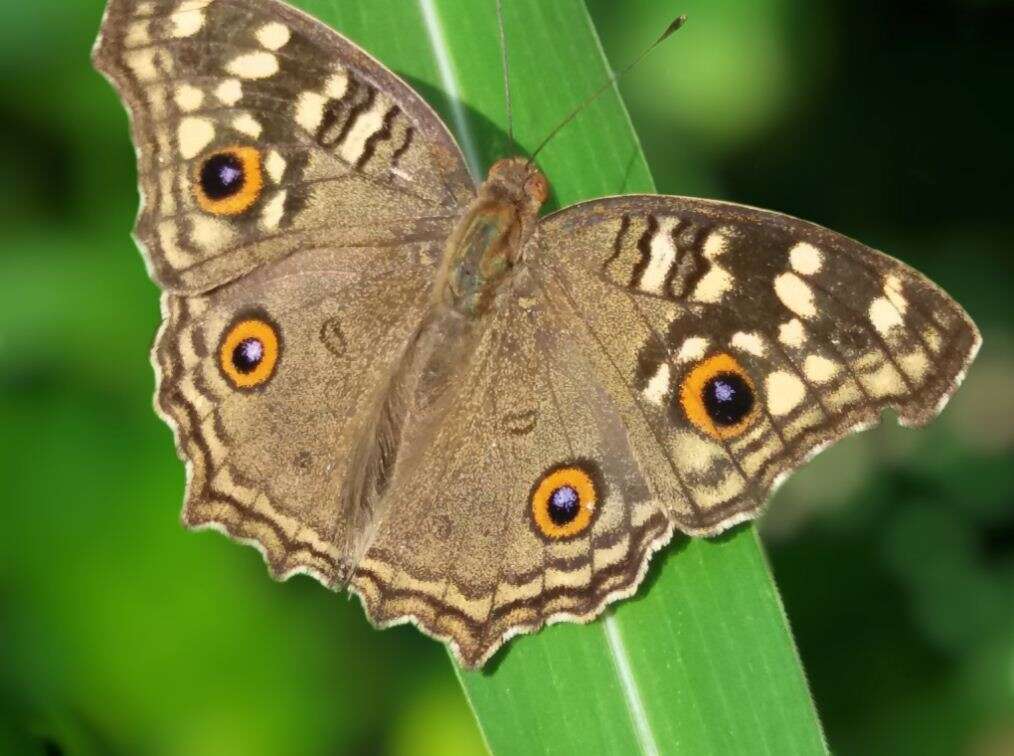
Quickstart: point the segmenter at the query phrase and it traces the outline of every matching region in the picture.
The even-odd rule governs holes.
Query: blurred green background
[[[590,1],[590,8],[614,65],[630,59],[680,11],[691,17],[688,27],[629,76],[623,89],[661,192],[717,197],[780,210],[822,223],[896,255],[943,285],[966,306],[984,331],[985,345],[962,391],[938,422],[923,431],[903,431],[891,423],[835,446],[781,489],[761,528],[832,749],[839,754],[1014,754],[1014,381],[1014,326],[1012,322],[1011,83],[1014,78],[1014,8],[1004,1],[906,2],[784,0]],[[151,412],[152,374],[146,354],[159,319],[157,294],[128,235],[136,209],[135,169],[123,112],[109,86],[90,68],[87,56],[101,16],[102,0],[0,2],[0,222],[0,454],[5,490],[0,526],[0,752],[52,754],[481,754],[481,743],[442,648],[410,629],[373,632],[358,605],[300,577],[282,586],[268,580],[259,556],[214,534],[188,535],[177,525],[184,478],[168,430]]]

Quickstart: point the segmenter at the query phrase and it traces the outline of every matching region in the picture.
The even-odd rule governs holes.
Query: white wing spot
[[[677,363],[693,362],[702,359],[707,350],[709,342],[706,338],[696,336],[687,338],[682,344],[676,358]]]
[[[866,391],[876,397],[895,396],[903,392],[905,388],[901,376],[891,363],[885,361],[878,369],[865,373],[862,377]]]
[[[705,474],[716,467],[716,465],[728,461],[721,448],[708,439],[701,438],[697,433],[685,431],[678,431],[672,435],[672,447],[675,453],[674,457],[681,471],[698,475]]]
[[[664,400],[669,388],[671,373],[670,367],[668,363],[662,363],[655,374],[651,379],[643,392],[646,399],[655,404],[663,404]]]
[[[735,348],[759,357],[763,357],[765,353],[765,348],[763,340],[758,334],[754,333],[736,332],[729,343]]]
[[[250,80],[266,78],[275,75],[279,69],[278,59],[273,53],[257,51],[238,56],[228,63],[226,70],[230,73],[241,78]]]
[[[127,32],[124,37],[124,47],[128,49],[147,45],[151,43],[151,38],[149,30],[149,22],[146,20],[132,22],[127,28]]]
[[[344,71],[340,71],[329,77],[325,85],[325,94],[332,99],[340,99],[346,94],[348,85],[348,79],[347,75]]]
[[[278,22],[270,22],[259,29],[256,34],[258,42],[265,48],[272,51],[281,49],[289,42],[291,35],[291,31],[285,25]]]
[[[806,359],[804,365],[804,372],[807,378],[815,383],[822,384],[827,382],[836,376],[840,372],[840,367],[834,362],[820,355],[809,355]]]
[[[884,294],[901,315],[905,315],[907,311],[908,303],[902,292],[902,283],[900,278],[894,274],[889,274],[885,277],[884,290]]]
[[[778,337],[781,342],[787,346],[798,348],[805,342],[807,335],[803,325],[797,318],[793,319],[779,326],[779,333]]]
[[[887,336],[892,329],[903,325],[903,319],[901,314],[891,301],[885,297],[879,297],[871,303],[869,310],[869,318],[876,329],[882,336]]]
[[[228,106],[233,106],[241,100],[243,96],[242,85],[238,79],[232,78],[224,81],[216,88],[215,95],[222,103]]]
[[[235,241],[235,230],[230,224],[219,219],[205,216],[194,216],[192,220],[191,233],[191,239],[199,249],[208,250],[219,249]]]
[[[813,275],[817,273],[821,270],[823,262],[823,257],[821,251],[813,245],[807,242],[798,242],[790,251],[790,263],[793,269],[798,273],[802,275]]]
[[[696,286],[692,295],[692,299],[698,302],[713,304],[719,303],[726,292],[732,288],[733,280],[731,275],[725,270],[716,266],[710,269],[700,280]]]
[[[187,5],[185,2],[181,8],[171,15],[172,28],[171,35],[175,38],[186,38],[194,35],[203,28],[205,22],[205,18],[203,10],[197,9],[182,9]]]
[[[302,128],[311,134],[315,134],[323,119],[327,99],[318,93],[311,91],[304,91],[299,96],[296,106],[296,121]]]
[[[703,254],[706,259],[713,261],[726,252],[728,243],[728,239],[724,233],[720,230],[716,230],[708,235],[703,246]]]
[[[125,61],[139,82],[147,82],[158,78],[159,74],[156,62],[162,59],[157,55],[158,51],[150,49],[142,49],[125,55]]]
[[[265,161],[265,168],[272,181],[276,184],[281,183],[287,166],[287,162],[277,151],[272,150]]]
[[[917,382],[921,382],[924,379],[929,368],[929,361],[927,356],[922,350],[918,350],[902,356],[899,360],[901,366],[905,373]]]
[[[249,113],[245,113],[232,120],[232,128],[255,139],[259,138],[263,130],[261,123],[254,118]]]
[[[181,155],[186,159],[191,159],[198,155],[215,138],[215,128],[211,121],[202,118],[188,117],[182,120],[178,128],[177,136]]]
[[[934,328],[930,327],[923,330],[923,338],[932,352],[937,353],[941,351],[943,345],[943,341],[940,333]]]
[[[774,288],[777,295],[784,305],[795,314],[807,318],[812,318],[817,314],[813,299],[813,292],[803,280],[793,273],[789,272],[779,275],[774,282]]]
[[[698,282],[691,296],[693,300],[704,303],[715,304],[719,303],[727,292],[732,288],[734,280],[727,270],[717,263],[718,258],[726,252],[728,244],[728,237],[720,230],[716,230],[707,237],[703,246],[703,256],[711,263],[711,267]]]
[[[264,207],[261,218],[263,225],[269,230],[273,230],[278,227],[284,215],[284,207],[287,195],[287,191],[283,190],[276,193]]]
[[[204,98],[204,94],[202,90],[191,85],[187,84],[182,84],[176,89],[174,99],[178,107],[185,112],[191,112],[200,108],[203,103]]]
[[[641,290],[659,295],[663,294],[666,278],[676,258],[676,250],[671,233],[678,219],[670,217],[664,218],[650,241],[649,250],[649,260],[640,278],[639,286]]]
[[[766,380],[766,393],[769,412],[775,416],[782,416],[789,413],[801,403],[805,396],[805,386],[797,376],[783,371],[776,371],[768,376]]]
[[[378,97],[372,108],[359,116],[351,130],[341,144],[339,154],[350,163],[355,163],[363,154],[367,140],[374,134],[382,128],[384,116],[388,109],[388,103]]]

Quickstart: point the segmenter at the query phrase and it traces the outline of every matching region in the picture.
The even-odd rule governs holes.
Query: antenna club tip
[[[682,14],[673,20],[667,28],[663,35],[663,38],[667,37],[682,27],[687,22],[687,15]]]

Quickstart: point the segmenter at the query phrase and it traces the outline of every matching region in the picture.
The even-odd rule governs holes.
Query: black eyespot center
[[[236,345],[233,351],[232,358],[233,365],[237,371],[243,374],[250,374],[257,368],[264,359],[265,351],[264,344],[257,338],[251,337],[245,339]]]
[[[572,486],[565,484],[555,489],[550,495],[548,501],[548,514],[553,523],[559,526],[565,525],[573,521],[578,515],[580,511],[580,496],[578,491]]]
[[[201,169],[200,178],[201,188],[205,196],[212,201],[218,201],[232,197],[242,191],[246,182],[246,176],[243,162],[240,156],[229,151],[214,154],[206,160]]]
[[[717,426],[733,426],[741,422],[751,411],[754,405],[754,394],[749,382],[742,376],[734,372],[721,372],[706,381],[702,391],[702,400],[709,417]]]

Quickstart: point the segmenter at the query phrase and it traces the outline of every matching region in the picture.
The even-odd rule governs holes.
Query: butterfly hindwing
[[[673,519],[639,470],[619,410],[587,371],[587,363],[559,329],[558,317],[529,293],[492,318],[463,371],[447,383],[446,412],[418,456],[396,469],[386,512],[378,518],[376,533],[350,584],[360,596],[373,623],[384,626],[410,620],[431,635],[450,642],[458,658],[469,667],[483,664],[507,638],[557,620],[589,621],[609,602],[632,594],[645,573],[650,555],[672,538]]]
[[[183,519],[188,527],[221,529],[235,539],[258,544],[276,578],[307,571],[329,586],[344,585],[367,529],[366,512],[343,512],[338,496],[349,474],[350,449],[369,421],[368,411],[421,317],[429,298],[430,272],[417,258],[435,253],[423,245],[300,252],[204,295],[188,297],[163,294],[164,323],[152,354],[158,376],[157,407],[176,433],[177,448],[189,467]]]
[[[774,483],[818,450],[849,432],[875,423],[884,409],[895,409],[902,424],[921,425],[936,415],[956,388],[979,345],[979,333],[961,307],[928,280],[900,262],[824,228],[775,213],[720,202],[656,196],[599,199],[561,211],[542,222],[541,253],[532,265],[567,322],[566,327],[597,363],[618,402],[631,403],[640,428],[630,428],[640,457],[662,477],[666,470],[682,493],[673,499],[679,527],[689,533],[712,534],[757,514]]]
[[[261,264],[305,247],[397,242],[407,238],[432,238],[434,219],[451,215],[471,197],[472,184],[457,146],[440,120],[417,94],[374,59],[325,25],[275,0],[110,0],[94,55],[95,65],[111,79],[130,109],[143,203],[136,230],[154,279],[164,288],[183,293],[200,292],[229,281]]]

